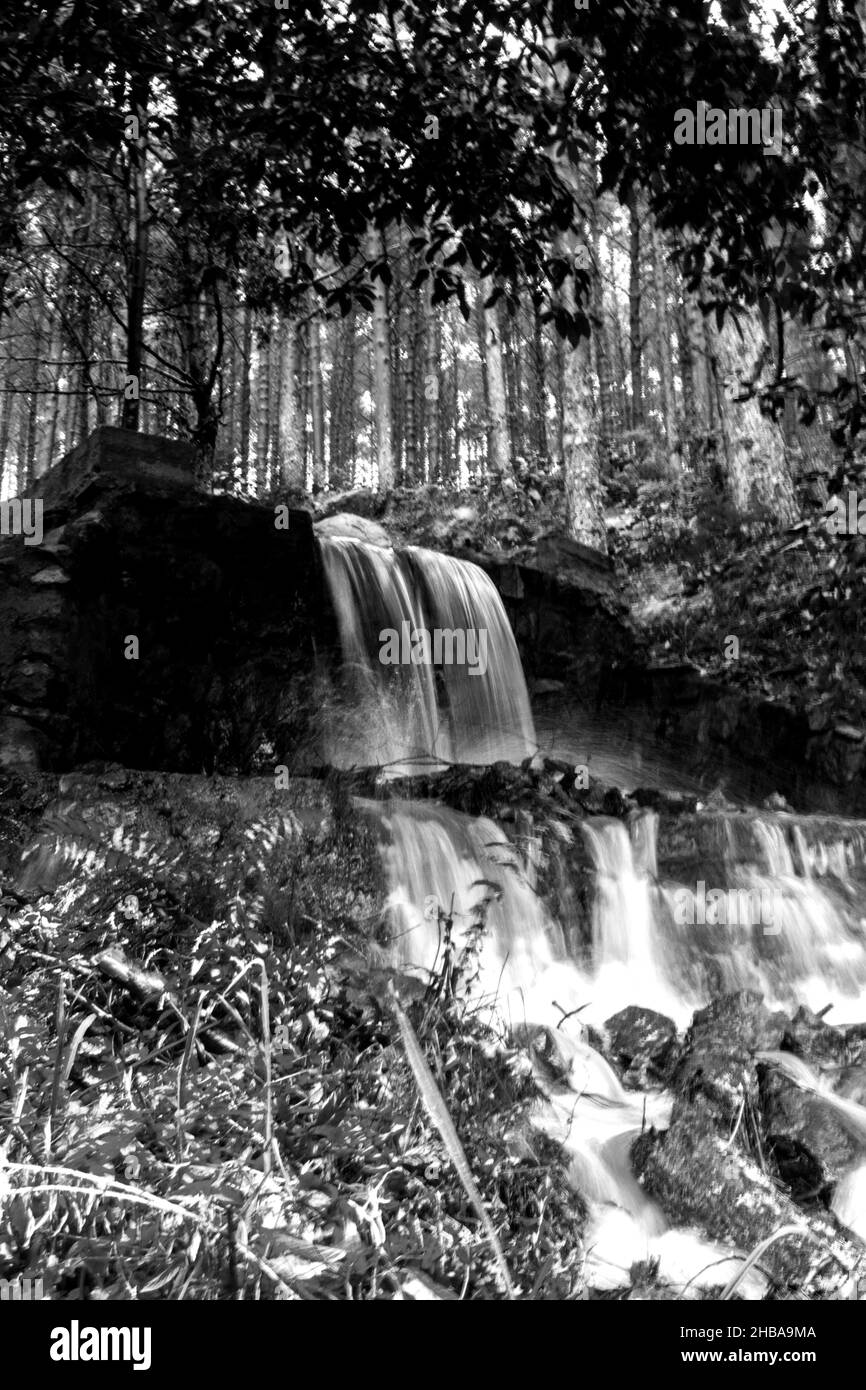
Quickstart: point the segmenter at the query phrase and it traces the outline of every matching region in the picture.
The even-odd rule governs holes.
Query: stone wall
[[[93,759],[115,760],[134,767],[200,772],[265,770],[283,762],[294,769],[316,756],[315,701],[311,694],[315,649],[329,640],[330,620],[308,513],[293,511],[287,529],[276,529],[274,509],[197,491],[182,446],[114,429],[99,431],[36,483],[29,495],[44,502],[43,540],[33,545],[17,534],[0,536],[0,765],[62,768]]]

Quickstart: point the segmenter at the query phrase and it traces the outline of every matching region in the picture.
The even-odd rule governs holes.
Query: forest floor
[[[93,816],[42,820],[57,780],[0,779],[0,1024],[0,1278],[42,1278],[45,1297],[55,1299],[285,1299],[416,1300],[502,1297],[501,1265],[419,1090],[403,1031],[409,1026],[450,1115],[520,1296],[545,1299],[581,1296],[583,1205],[568,1184],[565,1159],[527,1118],[538,1094],[528,1057],[470,1006],[450,961],[425,985],[371,966],[369,932],[344,917],[325,921],[297,912],[300,879],[315,859],[329,880],[355,872],[346,834],[308,837],[295,819],[239,825],[217,789],[202,821],[187,823],[189,781],[115,772],[99,782]],[[93,835],[100,814],[132,817],[137,829],[151,793],[171,806],[160,822],[186,826],[170,854],[151,830],[111,851]],[[17,851],[41,825],[27,870],[16,869]],[[398,988],[404,1023],[389,1001],[388,980]],[[116,785],[130,788],[120,810]]]

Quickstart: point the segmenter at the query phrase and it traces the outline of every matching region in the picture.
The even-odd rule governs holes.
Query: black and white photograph
[[[856,1347],[850,1314],[826,1305],[866,1301],[866,0],[5,0],[0,17],[0,1321],[21,1377],[120,1374],[235,1379],[304,1335],[291,1310],[189,1314],[175,1305],[395,1302],[575,1302],[582,1335],[609,1364],[694,1376],[711,1364],[830,1367]]]

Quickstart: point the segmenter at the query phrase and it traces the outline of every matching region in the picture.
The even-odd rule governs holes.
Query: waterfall
[[[476,565],[413,546],[399,552],[348,537],[319,537],[325,574],[336,613],[343,661],[342,695],[329,725],[329,761],[338,766],[382,766],[397,774],[421,765],[456,762],[489,763],[499,760],[518,762],[535,752],[534,728],[520,658],[501,600],[490,578]],[[389,660],[382,633],[397,634],[397,660]],[[425,650],[419,634],[430,634],[430,650]]]
[[[592,913],[592,972],[594,992],[591,1016],[600,1020],[631,1003],[653,1008],[683,1023],[714,994],[748,987],[762,993],[770,1006],[788,1010],[803,1003],[817,1012],[832,1003],[836,1022],[857,1021],[866,1014],[866,957],[856,896],[844,894],[850,863],[842,842],[818,841],[817,857],[824,868],[823,880],[814,877],[802,826],[790,827],[799,863],[796,867],[781,821],[767,816],[719,816],[726,848],[717,882],[657,880],[657,816],[644,811],[629,823],[598,818],[584,826],[597,878]],[[714,893],[721,911],[709,910]]]
[[[483,924],[475,989],[493,1018],[527,1043],[543,1096],[532,1115],[534,1125],[561,1145],[568,1159],[571,1181],[591,1205],[592,1221],[587,1240],[587,1271],[594,1288],[617,1288],[636,1261],[657,1260],[661,1277],[676,1286],[713,1286],[739,1268],[736,1251],[691,1232],[670,1230],[660,1209],[642,1190],[631,1169],[630,1146],[646,1124],[667,1128],[672,1100],[666,1095],[624,1091],[610,1064],[589,1044],[584,1019],[604,1016],[614,996],[604,960],[596,971],[568,958],[562,933],[530,885],[514,848],[491,819],[472,818],[430,802],[358,801],[357,805],[379,825],[389,888],[388,909],[395,960],[425,978],[445,964],[445,943],[438,907],[453,918],[452,952],[473,948],[475,926]],[[594,919],[595,944],[610,966],[622,965],[620,1004],[633,1001],[643,982],[627,976],[633,945],[646,967],[657,951],[656,922],[648,876],[654,868],[654,816],[633,827],[633,839],[619,822],[592,827],[591,841],[607,884],[600,884]],[[742,1288],[749,1297],[761,1297],[766,1282],[753,1275]],[[560,1063],[560,1078],[552,1079],[542,1060],[552,1049]],[[673,992],[659,972],[664,999],[673,1000]]]
[[[859,908],[866,855],[866,827],[829,818],[711,810],[696,820],[694,846],[660,854],[658,815],[636,811],[626,820],[597,816],[582,822],[583,847],[566,828],[556,851],[565,875],[573,858],[590,889],[588,921],[556,921],[536,891],[534,870],[491,819],[469,817],[435,803],[394,800],[358,803],[378,828],[387,879],[392,958],[403,970],[421,975],[456,968],[490,1014],[526,1043],[543,1096],[532,1119],[558,1141],[570,1158],[572,1180],[591,1204],[587,1260],[595,1287],[616,1287],[634,1261],[658,1260],[662,1278],[675,1285],[718,1284],[731,1251],[687,1231],[672,1231],[635,1180],[629,1158],[632,1141],[645,1125],[667,1128],[672,1099],[659,1093],[625,1092],[612,1068],[593,1046],[591,1030],[630,1004],[653,1008],[686,1026],[694,1010],[728,990],[751,988],[788,1013],[801,1004],[823,1013],[832,1004],[831,1022],[859,1021],[866,1013],[866,924]],[[414,547],[400,552],[353,538],[320,538],[324,568],[335,608],[343,657],[343,682],[331,728],[331,761],[340,766],[378,765],[394,773],[450,762],[520,761],[535,750],[535,736],[520,659],[502,604],[488,576],[472,564]],[[860,1135],[866,1135],[866,1110],[834,1093],[806,1068],[782,1055],[767,1057]],[[833,1200],[837,1217],[854,1231],[866,1234],[866,1162],[844,1175]],[[419,633],[445,632],[452,640],[451,659],[421,642],[417,662],[412,656]],[[755,1270],[739,1291],[758,1297],[766,1287]],[[454,660],[453,639],[463,633],[462,660]],[[544,1066],[551,1052],[559,1061],[555,1074]],[[395,637],[388,657],[383,642],[388,631]]]
[[[471,945],[477,949],[480,988],[488,1003],[507,1015],[509,1022],[525,1020],[533,1011],[537,982],[566,957],[562,933],[529,882],[514,848],[492,820],[468,816],[430,803],[396,800],[386,803],[358,801],[358,805],[377,820],[383,832],[383,854],[390,891],[387,903],[395,958],[401,965],[428,973],[442,967],[445,945],[439,912],[452,919],[453,947],[458,953]]]

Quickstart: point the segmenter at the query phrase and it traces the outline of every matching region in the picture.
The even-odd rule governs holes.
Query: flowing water
[[[320,538],[325,574],[335,606],[343,658],[343,690],[336,717],[331,720],[329,761],[336,766],[383,766],[398,774],[425,763],[520,761],[535,751],[533,725],[522,667],[514,638],[496,589],[484,571],[470,563],[416,547],[397,552],[352,538]],[[443,640],[444,659],[438,662],[425,661],[413,634],[452,634]],[[387,633],[397,633],[402,661],[383,661]],[[455,660],[462,641],[476,657],[475,661]]]
[[[395,957],[405,968],[427,974],[467,949],[479,995],[502,1024],[528,1042],[546,1098],[534,1122],[565,1146],[574,1182],[592,1205],[588,1276],[596,1288],[623,1284],[634,1261],[653,1258],[670,1285],[719,1284],[736,1268],[734,1253],[709,1244],[693,1232],[668,1230],[662,1214],[637,1185],[629,1161],[630,1144],[646,1123],[666,1127],[670,1097],[624,1090],[606,1060],[588,1044],[587,1031],[629,1004],[654,1008],[685,1027],[694,1011],[722,992],[749,987],[789,1013],[803,1003],[838,1024],[866,1020],[866,924],[860,907],[866,870],[866,826],[833,818],[709,811],[699,820],[702,839],[691,860],[666,852],[659,870],[659,819],[651,812],[636,813],[628,822],[598,817],[582,824],[580,845],[565,830],[556,851],[564,871],[590,860],[594,893],[587,923],[557,922],[535,890],[532,863],[491,819],[471,818],[431,802],[361,802],[381,828]],[[333,759],[343,765],[373,764],[402,769],[421,760],[482,761],[523,759],[536,744],[519,655],[498,595],[482,570],[423,549],[396,553],[358,541],[331,539],[322,543],[326,573],[337,612],[353,723],[344,724],[334,738]],[[385,666],[379,661],[381,631],[408,620],[413,628],[487,628],[489,661],[484,673],[425,665]],[[839,1219],[861,1235],[866,1233],[866,1161],[840,1181],[833,1206]],[[866,1109],[833,1093],[812,1074],[798,1074],[797,1083],[813,1090],[866,1145]],[[759,1297],[764,1284],[755,1273],[740,1290]],[[552,1047],[560,1063],[554,1075],[543,1064]]]

